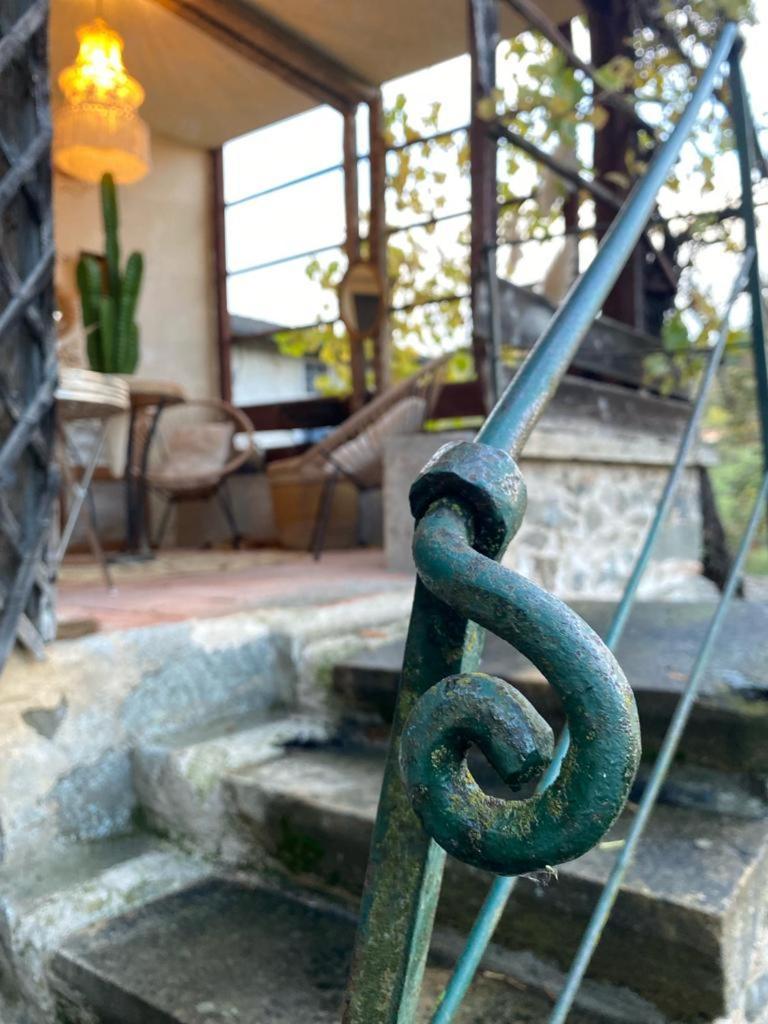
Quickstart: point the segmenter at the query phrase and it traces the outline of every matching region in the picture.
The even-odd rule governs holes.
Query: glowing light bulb
[[[144,90],[137,80],[128,74],[123,63],[124,40],[101,17],[79,28],[77,32],[79,47],[75,62],[60,73],[58,83],[66,101],[54,116],[54,163],[60,170],[82,180],[96,182],[109,171],[117,182],[126,184],[137,181],[148,172],[150,163],[148,127],[137,112],[145,97]]]

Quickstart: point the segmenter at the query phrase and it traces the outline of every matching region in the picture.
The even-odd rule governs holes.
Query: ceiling
[[[316,106],[317,101],[265,71],[160,5],[156,0],[101,0],[103,16],[124,36],[126,69],[145,86],[147,98],[141,112],[155,132],[192,145],[213,148],[238,135]],[[466,51],[466,0],[257,0],[246,0],[248,4],[269,15],[370,82],[380,83]],[[76,55],[76,27],[97,15],[97,0],[51,0],[51,62],[54,105],[61,98],[55,78]],[[539,5],[556,21],[575,13],[575,0],[549,0]],[[512,35],[519,27],[503,3],[503,34]]]
[[[455,56],[467,50],[468,0],[247,0],[248,5],[267,13],[368,80],[379,84],[393,78]],[[558,24],[576,13],[579,6],[574,0],[537,0],[537,6]],[[522,28],[521,22],[504,2],[499,3],[503,36],[510,37]]]

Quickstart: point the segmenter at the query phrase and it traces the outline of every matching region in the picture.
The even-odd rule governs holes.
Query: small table
[[[91,485],[104,446],[107,422],[113,416],[129,409],[129,386],[120,378],[83,369],[63,367],[60,372],[56,398],[59,416],[58,433],[60,445],[60,466],[69,495],[74,495],[54,558],[55,566],[59,566],[65,554],[80,513],[85,506],[87,532],[90,545],[102,568],[107,586],[112,587],[111,577],[95,524],[95,510]],[[92,453],[85,461],[81,458],[75,441],[67,430],[66,424],[82,420],[96,420],[98,424],[96,439]],[[75,461],[83,467],[81,479],[77,479],[74,467]]]
[[[186,396],[181,386],[173,382],[129,377],[126,381],[130,394],[130,417],[125,475],[125,497],[126,523],[125,556],[135,560],[148,560],[152,558],[146,526],[146,502],[147,490],[146,477],[150,449],[160,415],[165,407],[185,402]],[[147,421],[143,439],[138,436],[138,425],[144,417]]]

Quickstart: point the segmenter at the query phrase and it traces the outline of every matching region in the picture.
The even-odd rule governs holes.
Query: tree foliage
[[[626,153],[623,171],[614,172],[602,183],[622,195],[645,170],[656,149],[668,135],[689,99],[725,18],[751,19],[751,4],[745,0],[631,0],[635,28],[626,48],[590,75],[570,66],[567,57],[536,32],[525,32],[499,47],[499,90],[478,111],[481,117],[499,120],[548,153],[592,178],[592,139],[616,109],[617,98],[633,112],[639,126]],[[411,371],[420,358],[468,340],[468,299],[469,283],[469,217],[437,222],[446,212],[447,196],[463,189],[469,206],[469,151],[466,131],[420,140],[437,132],[440,110],[438,101],[423,118],[411,115],[405,95],[399,95],[386,114],[387,168],[388,265],[392,290],[393,369],[396,377]],[[663,322],[662,352],[648,360],[648,382],[662,391],[688,382],[702,365],[695,350],[707,345],[717,324],[716,305],[697,269],[698,255],[707,247],[738,248],[730,224],[716,211],[680,215],[681,181],[705,199],[714,192],[721,157],[734,147],[724,88],[711,104],[660,197],[659,210],[665,219],[652,228],[656,245],[664,250],[680,274],[680,289]],[[571,192],[563,182],[543,173],[532,158],[509,144],[501,145],[499,165],[499,273],[524,279],[528,247],[563,235],[564,205]],[[314,354],[332,369],[323,385],[343,391],[349,382],[349,342],[342,324],[333,322],[299,332],[287,332],[279,338],[283,351],[297,355]],[[345,270],[344,259],[317,259],[311,262],[306,272],[328,295],[324,316],[330,320],[336,312],[335,290]],[[580,225],[586,231],[595,220],[591,202],[581,203]],[[466,351],[457,362],[456,372],[464,376],[472,371]]]

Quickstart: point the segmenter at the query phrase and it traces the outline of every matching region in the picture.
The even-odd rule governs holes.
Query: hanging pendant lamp
[[[53,160],[58,169],[82,181],[99,182],[105,173],[111,173],[117,183],[130,184],[145,176],[150,166],[149,128],[137,112],[146,97],[142,86],[126,72],[122,55],[124,44],[123,38],[100,17],[78,29],[79,50],[75,62],[60,73],[58,83],[66,101],[54,115]]]

